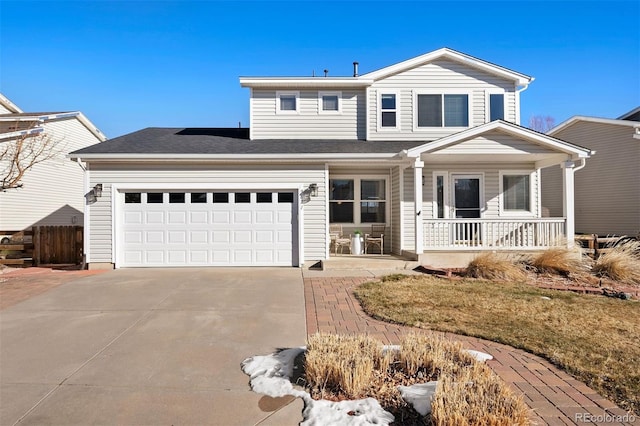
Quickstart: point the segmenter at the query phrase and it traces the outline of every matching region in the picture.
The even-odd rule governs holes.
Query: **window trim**
[[[347,226],[362,227],[377,224],[381,224],[390,225],[390,213],[391,195],[389,185],[390,179],[390,175],[377,175],[373,174],[369,175],[351,174],[329,174],[329,181],[335,179],[354,180],[354,200],[330,200],[330,193],[327,194],[327,218],[330,217],[329,209],[332,202],[342,201],[353,202],[354,206],[354,222],[334,222]],[[385,203],[385,223],[379,222],[361,222],[361,203],[368,201],[377,201]],[[361,195],[361,180],[385,180],[385,198],[382,200],[362,200]],[[331,190],[329,185],[328,192]]]
[[[448,219],[450,215],[450,207],[449,196],[450,192],[449,183],[449,171],[433,171],[432,175],[433,177],[432,187],[433,193],[433,204],[432,219]],[[438,218],[438,208],[439,206],[437,198],[437,177],[443,177],[443,218]]]
[[[536,204],[535,202],[536,198],[534,192],[534,181],[536,178],[536,170],[499,170],[499,212],[500,216],[515,216],[536,217]],[[503,176],[524,176],[529,175],[529,210],[505,210],[505,204],[504,189]]]
[[[290,115],[295,114],[299,114],[300,108],[300,91],[276,91],[276,101],[275,110],[276,114],[288,114]],[[295,96],[295,102],[296,110],[281,110],[281,96],[291,96]]]
[[[438,89],[434,90],[426,89],[416,89],[412,91],[413,112],[412,116],[413,120],[412,126],[414,132],[421,132],[440,131],[443,129],[457,131],[472,128],[473,126],[473,92],[468,90],[448,89]],[[437,127],[435,126],[426,126],[424,127],[418,126],[418,95],[442,95],[441,111],[442,113],[442,125]],[[468,126],[452,126],[450,127],[444,126],[445,117],[444,110],[444,95],[467,95],[468,115]]]
[[[377,89],[377,130],[382,132],[389,131],[400,131],[400,95],[399,90],[389,89],[391,90],[383,90]],[[396,126],[394,127],[387,126],[383,127],[382,124],[382,95],[394,95],[396,100],[396,106],[395,111],[396,117]],[[387,112],[391,112],[391,110],[384,110]]]
[[[342,113],[342,91],[318,91],[318,114],[338,115]],[[323,110],[323,96],[337,96],[338,110]]]
[[[506,91],[503,89],[485,89],[485,123],[490,122],[491,113],[490,106],[490,95],[495,94],[499,94],[503,95],[503,108],[504,114],[503,121],[511,121],[507,119],[507,100]]]

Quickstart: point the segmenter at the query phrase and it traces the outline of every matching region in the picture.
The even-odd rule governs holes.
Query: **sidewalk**
[[[491,354],[495,358],[487,364],[506,382],[514,389],[523,392],[525,402],[533,411],[532,421],[536,425],[570,425],[593,424],[590,420],[602,416],[623,416],[626,412],[598,394],[583,383],[556,368],[542,358],[508,346],[475,338],[450,334],[446,334],[452,338],[463,342],[466,347]],[[338,333],[366,333],[388,344],[397,344],[403,335],[416,329],[383,322],[371,318],[364,313],[351,291],[354,286],[373,279],[369,277],[304,277],[307,330],[310,335],[317,332]],[[610,418],[604,418],[604,422],[594,424],[620,425],[638,425],[638,421],[631,423],[612,422]]]

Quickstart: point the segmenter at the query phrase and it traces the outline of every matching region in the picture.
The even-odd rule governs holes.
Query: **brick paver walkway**
[[[640,425],[640,419],[631,417],[629,423],[616,421],[616,416],[622,416],[627,413],[610,401],[602,397],[589,387],[556,368],[542,358],[508,346],[471,337],[447,334],[450,337],[463,342],[465,347],[488,353],[495,358],[487,363],[498,375],[514,389],[522,392],[526,403],[532,410],[532,422],[537,425],[579,425],[583,424],[632,425]],[[304,278],[307,327],[308,334],[318,332],[341,333],[366,333],[388,344],[398,344],[402,335],[416,329],[391,324],[372,319],[363,312],[359,304],[352,295],[352,288],[363,282],[370,281],[371,278],[357,277],[359,278]]]

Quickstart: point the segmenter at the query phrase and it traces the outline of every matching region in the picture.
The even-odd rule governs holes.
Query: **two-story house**
[[[250,89],[250,129],[148,128],[74,152],[71,156],[87,165],[87,190],[99,184],[103,192],[86,209],[88,218],[86,255],[90,267],[240,265],[302,266],[330,257],[330,225],[341,224],[344,233],[368,232],[372,225],[385,225],[385,252],[438,264],[449,258],[462,262],[482,250],[536,250],[573,242],[573,173],[590,155],[590,150],[519,126],[520,94],[533,79],[525,75],[450,49],[445,48],[360,76],[355,63],[353,77],[240,77],[241,85]],[[562,165],[563,213],[558,217],[542,218],[540,169],[557,165]]]

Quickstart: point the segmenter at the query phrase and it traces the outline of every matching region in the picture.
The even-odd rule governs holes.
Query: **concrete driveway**
[[[295,425],[301,420],[301,402],[264,397],[249,391],[248,378],[240,369],[240,362],[248,356],[267,354],[278,348],[303,345],[306,337],[302,271],[292,268],[208,268],[204,269],[123,269],[72,281],[0,312],[0,425],[33,424],[218,425]]]

